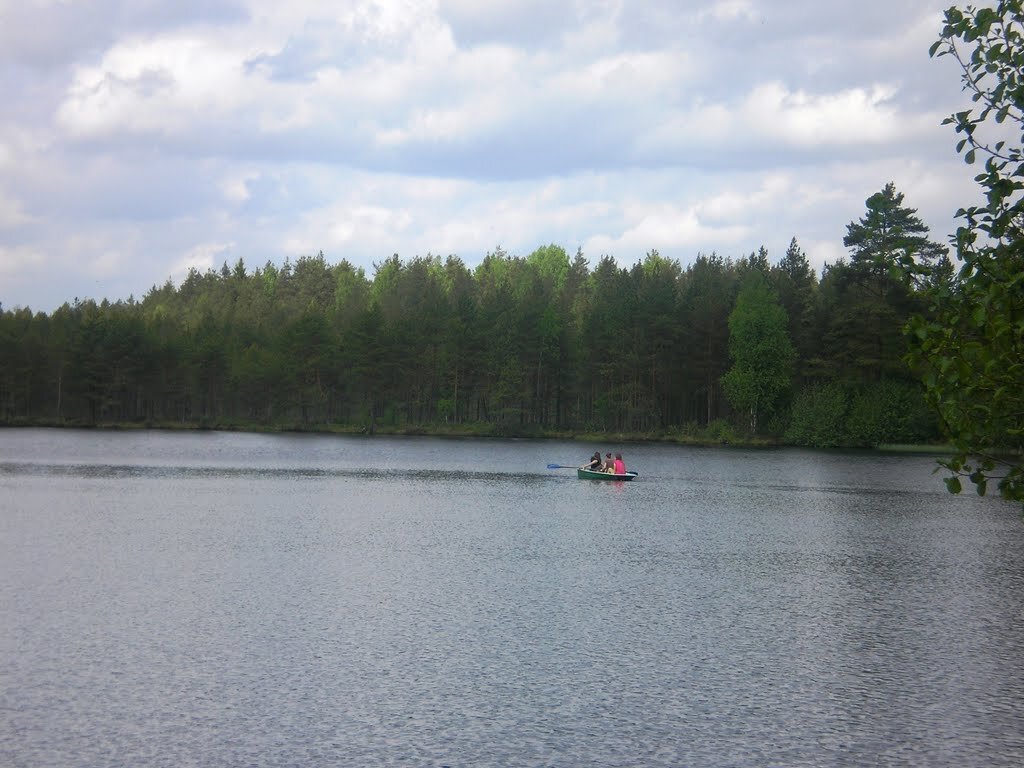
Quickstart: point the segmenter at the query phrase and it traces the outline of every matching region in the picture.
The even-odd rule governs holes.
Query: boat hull
[[[630,481],[637,477],[638,472],[627,472],[622,474],[608,473],[579,468],[577,468],[578,479],[584,479],[610,481]]]

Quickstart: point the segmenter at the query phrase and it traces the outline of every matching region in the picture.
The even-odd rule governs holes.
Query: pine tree
[[[851,250],[851,265],[857,273],[870,280],[884,293],[894,268],[916,264],[930,266],[948,252],[946,247],[929,239],[929,229],[917,215],[917,210],[903,206],[904,194],[896,191],[894,184],[890,181],[881,191],[870,196],[866,201],[867,213],[859,221],[849,223],[843,245]]]

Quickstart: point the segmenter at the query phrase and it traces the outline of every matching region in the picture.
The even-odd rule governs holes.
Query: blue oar
[[[562,465],[558,464],[550,463],[546,467],[550,469],[565,468],[577,469],[577,466]]]

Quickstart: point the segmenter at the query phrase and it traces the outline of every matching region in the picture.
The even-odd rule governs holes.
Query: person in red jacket
[[[616,453],[614,463],[613,465],[615,474],[626,474],[626,466],[622,457],[621,453]]]

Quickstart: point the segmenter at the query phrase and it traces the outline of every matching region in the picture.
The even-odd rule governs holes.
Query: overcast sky
[[[954,227],[954,211],[980,198],[971,169],[956,156],[954,135],[941,119],[968,106],[954,61],[927,57],[950,0],[524,0],[501,2],[478,0],[0,0],[0,303],[48,312],[75,298],[141,299],[152,285],[242,258],[249,269],[323,251],[330,264],[345,259],[368,270],[389,256],[457,255],[472,267],[497,246],[519,256],[552,242],[573,254],[579,246],[593,265],[604,254],[629,267],[652,249],[687,266],[700,252],[738,258],[764,245],[775,263],[795,235],[816,268],[842,257],[846,224],[864,214],[864,200],[892,180],[942,243]]]

